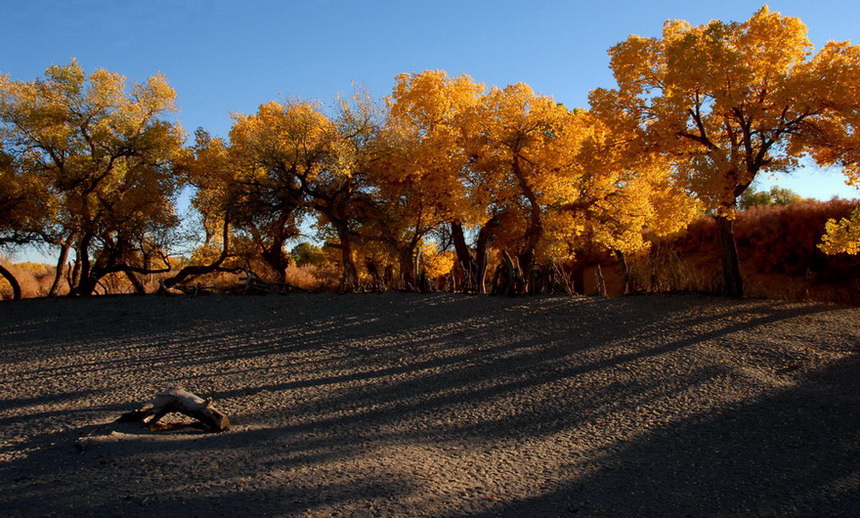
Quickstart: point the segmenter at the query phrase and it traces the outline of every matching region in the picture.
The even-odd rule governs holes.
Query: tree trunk
[[[80,261],[76,259],[71,270],[67,276],[67,282],[69,286],[70,292],[76,287],[79,281],[81,268]]]
[[[578,263],[572,273],[572,286],[574,293],[584,295],[586,295],[585,286],[585,271],[586,267],[583,263]]]
[[[525,237],[525,243],[519,255],[519,267],[527,283],[531,275],[531,270],[535,263],[537,247],[543,237],[544,228],[542,210],[536,193],[528,183],[520,167],[520,158],[515,158],[513,165],[513,171],[519,182],[522,193],[529,203],[529,218]],[[523,285],[523,293],[528,286]]]
[[[199,266],[195,265],[184,267],[175,275],[160,282],[160,286],[158,293],[164,294],[169,293],[169,289],[184,282],[186,279],[205,274],[217,271],[235,273],[241,270],[238,268],[222,268],[221,265],[229,256],[230,240],[230,226],[229,219],[225,219],[222,228],[222,251],[218,258],[213,262],[208,265]]]
[[[13,294],[13,300],[20,300],[22,297],[22,293],[20,285],[14,275],[7,269],[0,264],[0,275],[8,281],[12,288]]]
[[[627,262],[625,254],[619,250],[615,250],[615,254],[619,262],[622,272],[622,295],[627,295],[634,292],[633,279],[631,275],[628,262]]]
[[[499,295],[512,296],[521,294],[525,292],[525,284],[522,270],[519,265],[513,260],[509,254],[505,251],[502,255],[502,261],[497,270],[494,281],[494,293]]]
[[[475,272],[476,271],[477,292],[481,294],[487,293],[486,282],[489,254],[487,249],[492,241],[495,229],[499,224],[499,220],[498,216],[493,216],[480,230],[477,238],[475,254],[476,262]]]
[[[78,272],[75,278],[75,285],[70,288],[69,296],[87,296],[91,295],[99,279],[92,279],[91,270],[91,264],[89,256],[89,248],[92,237],[90,234],[84,234],[79,241],[77,249],[77,263]]]
[[[345,291],[354,292],[358,290],[358,272],[353,255],[352,244],[348,231],[345,227],[339,226],[338,231],[339,236],[343,270],[341,282],[341,291]]]
[[[451,222],[451,235],[458,261],[463,270],[464,276],[463,290],[472,293],[478,291],[477,267],[477,262],[465,240],[463,228],[461,223]]]
[[[129,271],[125,271],[124,273],[135,289],[135,293],[140,294],[146,294],[146,289],[144,283],[139,279],[137,277],[133,272]]]
[[[416,287],[416,273],[414,251],[414,247],[406,247],[399,252],[400,286],[401,289],[410,291],[414,291]]]
[[[372,285],[371,289],[376,292],[380,292],[384,289],[382,277],[379,271],[378,265],[374,259],[370,258],[365,261],[365,267],[370,275],[372,280]]]
[[[101,275],[97,275],[91,271],[90,275],[86,276],[81,275],[78,285],[69,293],[69,296],[75,297],[76,296],[87,297],[94,294],[101,278]],[[107,290],[105,290],[106,294]]]
[[[59,290],[59,286],[63,276],[69,253],[72,244],[68,241],[63,243],[57,263],[54,279],[47,296],[50,297],[56,297]]]
[[[720,250],[724,285],[723,289],[726,294],[732,297],[743,297],[744,291],[743,280],[741,274],[737,246],[733,229],[733,220],[723,216],[715,216],[716,226]]]
[[[271,246],[263,250],[261,257],[264,261],[272,270],[274,274],[274,281],[278,283],[286,283],[286,269],[289,267],[290,261],[289,257],[283,252],[283,241],[279,240]]]
[[[595,268],[596,288],[596,295],[604,297],[608,295],[607,294],[605,282],[605,278],[602,271],[601,265],[598,263]]]

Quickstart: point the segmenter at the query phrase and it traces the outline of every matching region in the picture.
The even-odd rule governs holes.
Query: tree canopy
[[[262,102],[254,114],[236,114],[228,136],[215,138],[201,128],[188,143],[180,124],[167,118],[175,108],[176,94],[160,74],[132,86],[119,74],[100,69],[87,74],[76,61],[48,68],[42,78],[26,82],[0,76],[0,246],[5,252],[21,245],[44,244],[60,249],[55,287],[72,253],[71,292],[89,296],[105,275],[122,273],[142,292],[139,275],[162,271],[174,275],[162,283],[164,290],[207,272],[244,270],[283,286],[291,263],[329,262],[340,270],[340,290],[357,290],[367,285],[426,290],[429,277],[447,275],[464,291],[538,292],[546,288],[546,273],[557,265],[618,259],[626,273],[626,256],[646,252],[653,238],[680,232],[699,213],[716,217],[722,257],[723,289],[742,296],[743,286],[732,223],[736,209],[795,200],[796,195],[780,188],[759,194],[750,187],[761,175],[790,172],[805,158],[843,168],[849,181],[859,182],[860,47],[834,41],[815,51],[800,20],[761,8],[744,22],[713,21],[696,27],[679,20],[666,21],[661,37],[632,36],[608,50],[617,88],[592,90],[588,109],[569,108],[521,83],[488,87],[465,75],[454,77],[439,69],[396,76],[391,94],[379,102],[362,90],[329,106],[309,101]],[[176,274],[177,195],[187,187],[201,226],[195,248]],[[822,250],[857,252],[856,216],[829,224]]]
[[[79,269],[75,273],[74,292],[83,295],[91,293],[102,276],[122,270],[128,274],[151,271],[151,261],[162,255],[169,243],[169,231],[178,224],[173,201],[180,184],[173,172],[172,161],[181,149],[183,138],[181,126],[162,119],[164,113],[174,110],[175,93],[162,75],[156,75],[128,90],[125,77],[99,68],[88,76],[74,59],[69,65],[48,67],[44,78],[25,82],[0,77],[0,137],[4,151],[12,155],[19,178],[30,178],[41,185],[39,203],[55,207],[49,222],[52,232],[44,236],[46,241],[75,248]]]
[[[635,119],[643,131],[643,137],[654,150],[672,158],[677,176],[716,216],[721,237],[725,288],[729,294],[742,295],[743,289],[731,224],[738,198],[762,172],[788,172],[797,166],[799,158],[807,154],[823,165],[842,161],[850,178],[857,176],[852,144],[856,139],[854,122],[860,109],[856,86],[860,80],[860,49],[845,42],[831,42],[814,54],[805,26],[799,19],[781,15],[763,7],[745,22],[714,21],[697,27],[676,19],[666,22],[661,39],[634,36],[610,49],[611,66],[619,88],[594,91],[591,100],[605,112]]]

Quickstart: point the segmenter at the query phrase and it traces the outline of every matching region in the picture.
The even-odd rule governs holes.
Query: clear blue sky
[[[631,34],[658,36],[665,20],[675,18],[701,24],[713,19],[746,21],[762,2],[734,0],[591,1],[412,1],[328,0],[289,1],[165,0],[0,0],[0,72],[19,80],[35,79],[51,64],[64,64],[75,56],[87,71],[102,67],[139,82],[158,71],[164,74],[178,93],[178,120],[190,133],[199,126],[223,137],[231,127],[231,112],[252,113],[262,103],[287,97],[331,101],[339,92],[350,93],[353,81],[367,86],[377,98],[388,94],[398,73],[444,68],[451,76],[464,73],[488,85],[502,86],[521,81],[571,107],[586,106],[589,89],[613,86],[606,50]],[[818,48],[829,40],[860,40],[860,3],[856,0],[784,0],[769,2],[770,9],[801,18],[808,25],[810,38]],[[835,195],[848,198],[860,197],[859,190],[845,186],[838,171],[806,171],[779,182],[805,196],[827,199]]]

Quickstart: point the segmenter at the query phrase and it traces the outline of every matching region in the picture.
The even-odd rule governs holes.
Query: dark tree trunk
[[[465,279],[464,291],[483,294],[487,292],[486,285],[488,256],[487,249],[491,241],[494,229],[499,219],[495,216],[479,230],[474,251],[466,243],[462,225],[458,223],[451,223],[451,229],[452,239],[458,260],[464,271]]]
[[[466,241],[462,224],[455,222],[450,223],[451,229],[451,236],[452,240],[458,260],[465,267],[471,267],[474,261],[471,251]]]
[[[493,293],[498,295],[513,296],[525,293],[525,284],[522,269],[506,251],[502,255],[502,262],[497,269],[493,283]]]
[[[13,294],[13,300],[20,300],[22,297],[22,293],[20,285],[14,275],[7,269],[0,264],[0,275],[8,281],[12,288]]]
[[[719,242],[723,275],[724,292],[731,297],[743,297],[744,291],[743,280],[741,274],[737,246],[733,229],[733,220],[723,216],[715,216],[717,234]]]
[[[98,282],[98,279],[93,279],[91,272],[91,264],[89,256],[89,249],[92,238],[91,234],[84,234],[79,241],[77,249],[77,265],[78,271],[75,277],[75,285],[71,287],[69,296],[88,296],[92,294]]]
[[[531,276],[531,269],[535,264],[537,247],[541,240],[544,232],[542,211],[538,199],[537,195],[528,183],[520,167],[520,159],[516,158],[513,163],[513,171],[519,182],[522,193],[529,203],[529,219],[526,234],[524,237],[526,241],[518,257],[519,261],[519,268],[526,280],[522,287],[521,293],[524,293],[527,288],[526,284]]]
[[[341,283],[341,291],[347,291],[354,292],[358,290],[358,272],[353,255],[352,244],[348,230],[343,226],[338,226],[338,231],[342,260],[343,269]]]
[[[374,259],[368,259],[365,263],[365,267],[371,276],[372,281],[372,286],[371,288],[373,291],[380,292],[384,289],[382,277],[379,272],[378,266]]]
[[[76,259],[71,270],[67,276],[67,282],[69,286],[70,292],[76,287],[78,283],[80,278],[81,266],[81,262]]]
[[[56,297],[59,290],[59,286],[63,276],[69,253],[71,247],[71,243],[67,241],[62,245],[60,254],[57,263],[54,279],[48,293],[48,297]]]
[[[274,281],[282,284],[286,282],[286,269],[289,267],[290,261],[289,257],[283,251],[283,241],[279,240],[271,246],[263,250],[261,257],[272,270],[275,276]]]
[[[472,252],[466,242],[462,225],[453,221],[451,224],[451,236],[457,258],[459,263],[462,268],[464,276],[463,290],[467,292],[477,292],[477,265]]]
[[[74,297],[76,296],[85,297],[91,296],[95,291],[98,285],[100,278],[91,274],[87,276],[81,275],[78,285],[70,292],[69,296]]]
[[[619,250],[615,250],[615,254],[619,262],[622,272],[622,295],[627,295],[634,292],[633,280],[625,254]]]
[[[414,254],[414,247],[406,247],[399,252],[400,286],[401,289],[412,291],[416,290],[416,268]]]
[[[586,266],[581,263],[576,265],[572,275],[572,283],[573,291],[578,294],[586,295],[585,288],[585,272]]]

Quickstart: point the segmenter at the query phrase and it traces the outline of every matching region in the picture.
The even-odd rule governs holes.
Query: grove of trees
[[[651,239],[681,232],[692,219],[707,213],[715,219],[722,267],[722,291],[740,297],[744,291],[732,222],[739,206],[793,201],[789,192],[771,191],[771,201],[744,194],[763,173],[788,173],[807,157],[822,165],[841,165],[850,181],[860,180],[857,127],[860,110],[860,47],[835,41],[814,52],[802,21],[762,8],[743,23],[714,21],[698,27],[679,21],[667,21],[661,38],[631,37],[609,50],[617,88],[593,90],[589,109],[569,108],[519,82],[499,89],[437,70],[398,75],[391,94],[380,103],[361,90],[328,108],[309,101],[265,102],[254,114],[237,115],[227,138],[214,137],[199,128],[191,140],[169,115],[175,108],[175,93],[162,75],[130,87],[121,75],[99,69],[87,75],[76,61],[48,68],[43,78],[23,82],[0,76],[0,248],[46,245],[59,251],[52,295],[65,277],[74,296],[90,296],[106,275],[123,275],[139,291],[146,291],[141,276],[162,273],[165,291],[207,273],[240,270],[278,286],[287,286],[286,270],[295,260],[320,261],[323,256],[340,269],[340,289],[426,289],[430,278],[451,272],[452,289],[476,293],[535,293],[556,288],[560,264],[597,257],[615,257],[627,277],[627,258],[647,251]],[[170,255],[189,242],[175,208],[178,194],[189,186],[201,231],[193,250],[181,263]],[[823,250],[857,252],[859,217],[830,222]],[[312,226],[319,247],[291,248]],[[0,274],[16,287],[12,272],[0,265]]]

